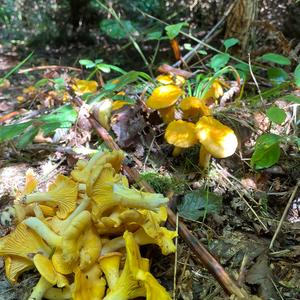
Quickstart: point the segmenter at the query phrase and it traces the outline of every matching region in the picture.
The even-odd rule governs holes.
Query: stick
[[[236,295],[239,299],[250,299],[244,290],[243,292],[234,281],[230,277],[221,265],[189,230],[183,222],[179,221],[178,224],[178,230],[179,234],[185,241],[193,251],[197,257],[199,261],[203,264],[216,279],[223,288],[227,294],[232,295],[232,294]],[[120,150],[119,146],[116,143],[105,129],[94,119],[93,115],[89,115],[89,120],[91,124],[94,128],[98,136],[102,138],[108,147],[113,150]],[[145,181],[140,179],[140,176],[138,171],[124,164],[123,165],[123,169],[124,173],[128,176],[130,180],[139,184],[145,191],[150,192],[154,192],[153,188]],[[176,228],[176,216],[172,210],[168,206],[167,210],[168,212],[168,220],[170,224]],[[73,102],[80,107],[84,102],[76,96],[73,98]]]
[[[21,74],[34,71],[49,69],[53,70],[62,69],[66,69],[71,71],[82,72],[82,69],[73,67],[65,66],[54,65],[51,65],[47,66],[40,66],[24,69],[19,70],[18,73],[19,74]]]
[[[283,213],[277,228],[275,233],[274,234],[270,243],[269,249],[272,249],[274,244],[275,240],[276,239],[283,224],[283,222],[286,216],[294,198],[297,191],[299,187],[300,183],[300,181],[298,181],[291,195]]]

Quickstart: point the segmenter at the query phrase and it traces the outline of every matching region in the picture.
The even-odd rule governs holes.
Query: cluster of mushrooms
[[[150,108],[158,111],[164,123],[168,124],[165,133],[165,138],[168,143],[174,145],[173,156],[178,156],[185,148],[189,148],[198,143],[201,143],[199,158],[199,166],[205,169],[208,167],[211,156],[218,158],[225,158],[234,154],[238,144],[237,138],[233,130],[220,122],[213,117],[211,110],[208,106],[210,100],[219,98],[224,92],[219,80],[214,80],[208,90],[201,99],[196,97],[182,97],[183,93],[181,86],[184,80],[178,80],[179,76],[173,77],[170,75],[159,75],[156,80],[163,85],[154,89],[151,95],[146,101],[146,105]],[[183,119],[175,120],[176,111],[180,111]]]
[[[32,171],[27,171],[25,188],[18,192],[14,206],[16,215],[16,227],[11,233],[0,239],[0,255],[4,257],[6,276],[11,283],[16,283],[19,275],[24,271],[35,268],[41,275],[28,300],[51,299],[100,300],[123,300],[141,297],[151,300],[166,300],[172,298],[149,271],[149,259],[141,257],[139,245],[157,244],[165,256],[176,251],[173,241],[177,234],[160,225],[167,219],[166,205],[168,201],[163,195],[143,192],[129,187],[127,178],[120,174],[121,163],[123,159],[123,153],[119,151],[97,153],[89,160],[79,160],[69,177],[60,174],[45,192],[35,192],[38,183]]]

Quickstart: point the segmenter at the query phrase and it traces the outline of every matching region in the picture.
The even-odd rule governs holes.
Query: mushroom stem
[[[69,286],[66,287],[61,289],[62,288],[54,288],[52,287],[48,289],[45,293],[43,297],[50,300],[56,300],[71,299],[71,290]]]
[[[62,238],[53,232],[47,225],[37,218],[35,217],[30,217],[23,221],[23,223],[32,229],[42,238],[52,247],[56,247],[60,246]]]
[[[174,105],[171,106],[166,108],[160,109],[158,110],[162,119],[163,119],[163,122],[167,124],[174,120],[175,114],[175,109]]]
[[[211,155],[206,149],[203,145],[200,146],[199,161],[199,166],[203,168],[203,169],[207,169],[208,168],[211,156]]]
[[[41,277],[38,282],[36,286],[34,288],[28,300],[40,300],[42,299],[44,294],[47,290],[53,286],[52,284],[47,281],[44,277]]]
[[[183,150],[183,148],[175,146],[173,150],[172,155],[175,157],[179,156],[182,152]]]

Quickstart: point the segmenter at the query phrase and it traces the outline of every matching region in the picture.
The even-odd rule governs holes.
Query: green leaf
[[[235,64],[233,67],[237,70],[239,74],[244,81],[248,79],[250,72],[249,65],[245,63],[238,63],[240,64]]]
[[[283,65],[290,65],[291,63],[291,61],[286,57],[285,56],[273,53],[267,53],[262,56],[258,58],[260,60],[264,62],[268,62]]]
[[[96,64],[92,61],[87,59],[81,59],[83,60],[79,60],[79,63],[84,66],[88,69],[88,68],[92,68],[95,67]]]
[[[105,64],[98,64],[97,66],[97,70],[98,69],[101,71],[105,73],[110,73],[111,69],[109,65]]]
[[[44,78],[40,80],[35,83],[35,87],[38,88],[46,85],[49,81],[49,79],[45,78]]]
[[[298,96],[293,95],[289,94],[291,95],[287,95],[283,97],[283,99],[289,102],[300,104],[300,97]]]
[[[272,83],[272,84],[277,85],[278,85],[288,80],[288,74],[281,68],[268,68],[267,73],[268,77]]]
[[[255,168],[256,169],[261,169],[270,167],[277,163],[280,157],[280,153],[281,153],[279,144],[281,137],[277,135],[273,134],[264,134],[259,137],[258,138],[255,145],[255,150],[252,156],[251,161],[251,166]]]
[[[266,114],[269,119],[273,122],[280,125],[281,124],[285,121],[286,117],[286,114],[284,110],[275,106],[274,106],[267,109]]]
[[[179,215],[185,218],[192,220],[197,220],[201,217],[203,217],[209,214],[215,213],[219,213],[222,205],[222,197],[208,191],[204,190],[196,190],[186,194],[184,198],[182,203],[178,205],[178,209]]]
[[[182,22],[175,24],[166,26],[165,28],[167,35],[170,40],[174,39],[180,32],[183,26],[188,26],[188,23],[184,22]]]
[[[152,31],[154,32],[150,32],[146,35],[145,40],[160,40],[162,36],[162,31]]]
[[[237,44],[239,44],[239,40],[235,38],[230,38],[225,40],[224,40],[223,44],[224,44],[226,51],[231,47],[232,47]]]
[[[299,63],[294,72],[294,74],[295,82],[297,87],[300,87],[300,65]]]
[[[0,143],[6,140],[12,139],[13,138],[24,132],[24,130],[32,124],[32,121],[29,121],[29,122],[17,124],[9,125],[0,127]]]
[[[54,80],[53,78],[53,82],[56,84],[54,84],[54,88],[57,90],[61,90],[65,89],[65,80],[62,78],[55,78]]]
[[[101,21],[100,26],[101,30],[107,35],[112,38],[117,39],[122,39],[127,37],[127,33],[129,33],[135,35],[137,34],[137,30],[135,28],[134,23],[128,20],[121,20],[108,19]]]
[[[23,149],[29,144],[33,141],[34,137],[38,134],[40,127],[38,126],[34,126],[33,124],[27,128],[23,134],[19,137],[17,145],[17,148],[22,149]]]
[[[221,53],[223,54],[217,54],[212,57],[210,63],[211,68],[213,68],[215,72],[222,68],[223,67],[227,64],[230,58],[230,55],[226,53]]]
[[[77,113],[71,105],[66,105],[57,109],[53,112],[51,114],[40,117],[38,120],[43,122],[43,124],[41,128],[44,134],[47,135],[50,133],[52,133],[55,129],[60,128],[68,128],[72,126],[75,122],[77,118]]]

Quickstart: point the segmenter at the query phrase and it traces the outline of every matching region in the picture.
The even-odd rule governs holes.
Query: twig
[[[61,69],[66,69],[71,71],[82,72],[82,69],[73,67],[65,66],[53,65],[51,65],[47,66],[38,66],[30,68],[18,70],[18,74],[24,74],[24,73],[36,71],[48,69],[54,70]]]
[[[249,70],[252,78],[257,88],[258,93],[262,104],[264,107],[265,103],[265,102],[262,96],[262,94],[260,88],[253,72],[252,67],[250,53],[248,53],[248,60]]]
[[[296,193],[300,184],[300,181],[298,181],[291,195],[283,213],[279,223],[275,232],[270,243],[269,248],[270,249],[272,249],[275,241],[280,231],[289,209],[292,203]]]
[[[173,299],[175,300],[176,298],[176,289],[177,283],[176,279],[177,275],[177,271],[178,253],[178,236],[175,239],[175,243],[176,249],[174,261],[174,268],[173,285]],[[176,231],[178,235],[178,227],[179,216],[177,211],[176,216]]]
[[[232,3],[222,17],[212,29],[204,36],[203,41],[208,42],[218,28],[223,24],[235,5],[236,1],[233,1]],[[177,67],[181,65],[182,62],[188,63],[197,52],[199,50],[203,48],[204,46],[203,42],[200,42],[192,49],[186,54],[178,61],[174,64],[173,63],[173,67]]]
[[[184,239],[187,244],[193,251],[197,258],[216,279],[226,292],[230,295],[235,295],[241,299],[249,299],[249,297],[245,291],[241,290],[235,282],[228,274],[216,259],[210,253],[195,236],[191,233],[183,222],[179,221],[178,224],[178,232],[180,236]],[[116,143],[111,137],[107,131],[96,121],[92,115],[90,115],[89,120],[91,124],[94,128],[96,132],[104,141],[109,148],[115,150],[120,150],[119,146]],[[153,188],[145,181],[140,179],[140,175],[138,171],[124,164],[123,165],[123,171],[132,182],[136,182],[143,189],[148,192],[154,192]],[[172,210],[168,206],[167,210],[168,214],[168,220],[171,225],[176,228],[176,216]],[[74,97],[73,102],[80,107],[84,102],[80,99],[78,97]]]

